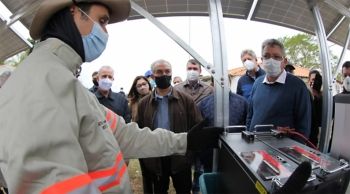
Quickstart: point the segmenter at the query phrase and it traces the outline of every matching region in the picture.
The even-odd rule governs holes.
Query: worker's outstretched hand
[[[206,120],[204,120],[192,127],[189,131],[187,137],[187,150],[194,151],[200,151],[205,149],[217,147],[218,143],[219,135],[224,131],[224,127],[213,127],[215,126],[209,127],[204,127],[205,121]]]

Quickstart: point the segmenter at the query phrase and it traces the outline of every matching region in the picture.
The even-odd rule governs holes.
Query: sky
[[[106,48],[103,54],[93,62],[83,64],[81,75],[79,79],[85,87],[90,88],[92,84],[91,74],[95,71],[98,71],[100,67],[107,65],[112,67],[115,71],[115,79],[113,83],[112,90],[118,92],[122,86],[127,94],[135,77],[139,75],[143,75],[150,67],[151,63],[159,59],[164,59],[168,61],[172,64],[173,76],[180,76],[184,81],[186,78],[186,62],[192,57],[170,38],[149,21],[145,19],[139,19],[107,25],[109,40]],[[269,38],[278,38],[286,36],[292,36],[302,32],[283,27],[264,23],[230,18],[224,18],[224,25],[227,51],[228,69],[241,67],[240,54],[243,49],[251,49],[255,51],[258,57],[261,55],[261,45],[263,41]],[[208,62],[212,65],[213,57],[210,23],[209,17],[163,17],[158,19],[198,53]],[[25,38],[30,37],[27,29],[18,22],[12,26]],[[340,56],[341,50],[339,46],[329,43],[331,49],[334,55]],[[7,20],[11,14],[0,5],[0,16]],[[209,75],[204,69],[202,75]],[[350,59],[349,54],[347,54],[345,60]]]

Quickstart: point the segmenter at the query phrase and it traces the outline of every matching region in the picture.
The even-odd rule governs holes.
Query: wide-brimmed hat
[[[44,0],[40,5],[35,15],[30,28],[30,34],[33,39],[38,39],[42,36],[42,32],[50,18],[56,13],[64,8],[69,6],[73,4],[73,1],[74,0]],[[122,21],[126,19],[129,15],[131,6],[129,0],[75,0],[74,2],[79,3],[85,2],[86,3],[100,3],[104,5],[109,9],[110,13],[110,17],[109,24],[114,23]]]

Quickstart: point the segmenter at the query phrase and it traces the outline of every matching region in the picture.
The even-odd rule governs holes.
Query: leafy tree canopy
[[[317,40],[315,36],[309,34],[301,33],[290,37],[286,36],[278,39],[280,41],[284,44],[286,52],[286,55],[288,59],[291,63],[299,65],[306,68],[312,69],[321,68],[319,54],[319,50]],[[335,56],[331,51],[330,54],[330,62],[333,68],[337,63],[339,57]]]

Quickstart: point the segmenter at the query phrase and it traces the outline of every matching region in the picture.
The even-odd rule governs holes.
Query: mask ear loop
[[[86,16],[94,23],[96,22],[84,11],[79,7],[78,8],[80,12],[81,12]]]

